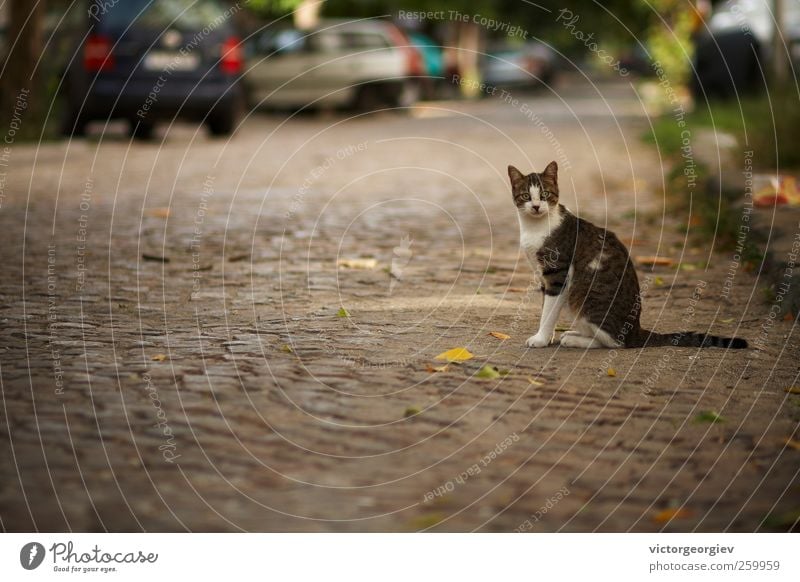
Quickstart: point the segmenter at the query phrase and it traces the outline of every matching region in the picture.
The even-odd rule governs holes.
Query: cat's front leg
[[[564,266],[553,266],[549,272],[545,272],[544,298],[541,318],[538,333],[528,338],[526,343],[528,347],[546,347],[552,342],[559,315],[566,302],[567,296],[567,286],[571,273],[571,268]]]
[[[544,297],[543,308],[538,332],[534,335],[528,338],[526,343],[528,347],[534,347],[539,348],[548,346],[553,340],[555,328],[560,313],[566,301],[567,295],[565,291],[557,295],[551,295],[546,293]]]

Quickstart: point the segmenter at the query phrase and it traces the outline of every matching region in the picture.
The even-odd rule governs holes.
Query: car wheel
[[[368,84],[360,87],[357,92],[353,105],[354,109],[367,112],[376,110],[382,107],[385,103],[382,87],[377,84]]]
[[[219,137],[230,136],[235,130],[239,120],[243,105],[244,96],[238,96],[228,103],[217,105],[208,116],[206,122],[209,132],[212,136]]]
[[[70,106],[66,106],[61,122],[61,134],[65,137],[82,137],[86,135],[88,120],[83,117],[79,112]]]
[[[149,140],[153,138],[155,126],[154,123],[142,120],[129,120],[130,128],[130,134],[132,138],[143,140]]]

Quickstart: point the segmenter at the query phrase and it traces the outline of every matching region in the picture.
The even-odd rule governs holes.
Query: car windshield
[[[125,29],[133,23],[138,26],[160,30],[169,27],[188,30],[198,30],[208,26],[218,26],[226,20],[226,14],[217,0],[121,0],[111,6],[105,7],[101,17],[102,27],[112,29]]]

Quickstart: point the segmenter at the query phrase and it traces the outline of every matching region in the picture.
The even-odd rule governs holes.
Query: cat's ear
[[[511,165],[508,165],[508,173],[512,186],[513,186],[526,179],[525,175],[521,173],[518,169]]]
[[[556,161],[551,161],[547,166],[542,173],[544,177],[550,180],[555,184],[557,184],[558,166]]]

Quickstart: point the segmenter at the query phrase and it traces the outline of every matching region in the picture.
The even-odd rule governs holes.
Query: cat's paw
[[[551,338],[545,336],[538,333],[527,339],[526,344],[528,347],[532,347],[539,348],[548,346],[550,344]]]

